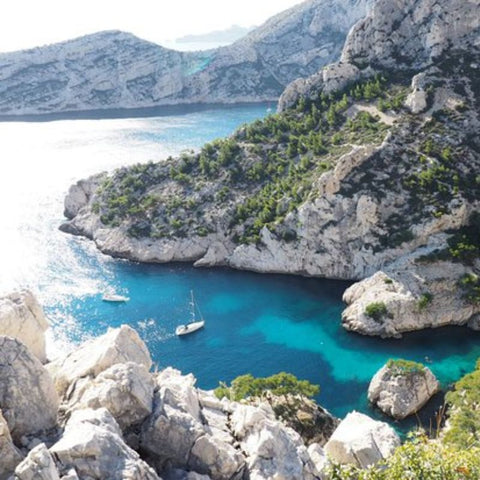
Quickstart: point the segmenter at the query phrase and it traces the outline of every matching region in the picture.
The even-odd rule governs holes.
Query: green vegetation
[[[379,77],[353,85],[344,91],[329,95],[322,94],[316,99],[300,99],[295,107],[281,114],[275,114],[239,129],[234,136],[206,144],[199,153],[184,152],[178,160],[170,159],[163,163],[140,165],[119,170],[101,186],[100,197],[94,207],[105,225],[115,227],[126,221],[133,224],[127,231],[134,237],[143,235],[158,238],[181,235],[193,232],[204,235],[215,230],[214,218],[205,217],[203,207],[216,204],[229,212],[232,236],[240,243],[255,243],[260,241],[260,231],[265,226],[286,241],[294,240],[291,229],[283,225],[284,218],[315,193],[315,179],[334,166],[337,159],[357,144],[378,144],[383,140],[389,127],[366,111],[346,112],[355,100],[373,104],[381,98],[388,104],[393,101],[391,108],[400,108],[394,100],[399,90],[389,85],[385,78]],[[151,224],[150,230],[143,228],[144,220]],[[152,187],[160,186],[158,193],[152,193]]]
[[[282,372],[265,378],[256,378],[249,374],[243,375],[236,378],[232,381],[230,387],[222,382],[219,387],[215,389],[215,395],[220,399],[224,397],[237,401],[250,397],[261,397],[266,391],[278,396],[283,395],[299,395],[307,397],[312,397],[318,394],[320,390],[319,386],[311,384],[308,380],[299,380],[292,374]]]
[[[420,363],[412,361],[401,359],[389,359],[386,365],[393,375],[396,376],[406,375],[416,373],[425,373],[425,366]]]
[[[459,285],[463,293],[464,298],[471,303],[480,303],[480,280],[479,276],[473,273],[468,274],[464,274],[459,281]]]
[[[427,292],[422,294],[421,294],[417,304],[420,311],[425,310],[432,301],[433,300],[433,296],[431,293]]]
[[[440,442],[428,440],[425,435],[411,435],[409,441],[397,449],[393,455],[385,461],[364,470],[349,466],[334,465],[328,475],[329,480],[403,480],[407,479],[416,480],[477,480],[480,476],[480,448],[476,447],[467,449],[461,449],[453,445],[445,445]]]
[[[388,314],[388,310],[384,302],[373,302],[366,306],[365,310],[365,314],[380,324]]]
[[[444,438],[444,442],[460,448],[470,449],[472,447],[480,447],[480,361],[477,361],[476,370],[460,379],[455,385],[453,391],[447,393],[446,397],[446,401],[449,408],[449,418],[448,422],[450,427],[445,433]]]

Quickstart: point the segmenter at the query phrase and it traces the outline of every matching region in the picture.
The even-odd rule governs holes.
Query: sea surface
[[[366,393],[371,376],[389,358],[400,357],[427,362],[445,387],[473,368],[480,351],[480,334],[461,328],[445,328],[406,335],[402,340],[384,340],[351,334],[341,329],[342,294],[348,283],[290,276],[266,275],[222,269],[196,269],[186,264],[162,265],[141,265],[113,259],[98,252],[90,241],[61,233],[58,228],[63,218],[63,199],[70,185],[83,177],[122,165],[162,159],[186,149],[198,149],[204,142],[229,134],[241,124],[266,115],[269,105],[217,107],[171,111],[166,115],[132,118],[61,120],[46,122],[0,122],[1,154],[0,181],[0,291],[5,292],[19,286],[27,286],[36,292],[52,324],[49,340],[49,356],[54,357],[71,349],[74,344],[103,333],[110,327],[127,323],[137,329],[150,348],[154,360],[160,368],[170,365],[196,375],[199,387],[210,389],[241,374],[268,375],[285,370],[322,386],[317,400],[339,417],[354,409],[378,416],[367,404]],[[205,329],[180,339],[174,335],[175,326],[189,320],[189,297],[192,289],[206,322]],[[109,290],[127,295],[132,299],[123,305],[101,302],[102,293]],[[438,396],[426,413],[431,414],[442,400]],[[415,418],[399,428],[416,423]],[[421,419],[428,426],[428,414]]]

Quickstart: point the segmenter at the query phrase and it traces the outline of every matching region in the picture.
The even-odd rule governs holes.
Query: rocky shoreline
[[[0,312],[0,478],[14,480],[106,480],[160,480],[265,480],[269,479],[308,480],[323,480],[331,462],[366,467],[388,457],[401,442],[391,427],[354,411],[340,422],[302,396],[295,399],[298,409],[296,426],[309,425],[310,431],[304,438],[275,415],[272,405],[282,401],[281,397],[269,397],[240,402],[217,398],[213,392],[196,388],[194,375],[184,375],[172,368],[152,372],[152,363],[148,349],[135,331],[125,325],[79,346],[70,353],[51,362],[45,360],[43,351],[35,353],[17,339],[4,335],[3,321],[9,312]],[[36,323],[45,319],[42,310],[30,292],[22,291],[0,299],[2,304],[17,303],[16,319],[29,339],[37,336]],[[320,409],[323,421],[310,425],[316,409]],[[20,309],[34,306],[34,312],[29,318],[23,315]]]

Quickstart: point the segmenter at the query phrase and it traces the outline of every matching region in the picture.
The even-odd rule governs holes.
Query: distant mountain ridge
[[[165,105],[207,103],[227,103],[275,101],[290,82],[299,77],[306,77],[317,71],[324,65],[338,59],[347,33],[354,23],[365,16],[372,0],[310,0],[279,14],[232,45],[204,52],[181,52],[168,49],[121,31],[106,31],[51,45],[23,51],[0,54],[0,115],[24,115],[92,110],[150,107]]]
[[[218,30],[201,34],[194,34],[186,35],[176,39],[176,43],[207,43],[216,42],[225,44],[228,43],[232,43],[240,39],[252,31],[256,27],[244,27],[237,25],[233,25],[228,28],[223,30]]]

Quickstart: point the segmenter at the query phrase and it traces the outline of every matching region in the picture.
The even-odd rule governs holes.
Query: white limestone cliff
[[[368,390],[368,399],[385,413],[396,419],[402,419],[419,411],[440,388],[440,384],[428,367],[416,368],[409,371],[399,370],[394,361],[384,366],[375,374],[370,383]]]

